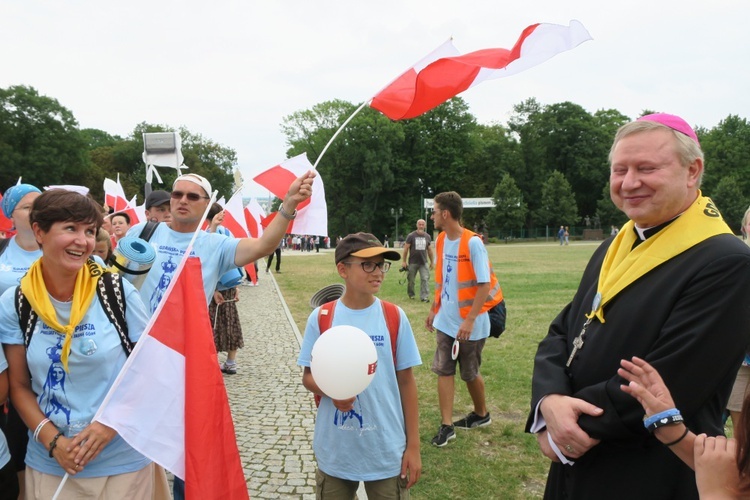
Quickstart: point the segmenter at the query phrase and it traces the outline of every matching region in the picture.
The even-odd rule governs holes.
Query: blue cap
[[[36,192],[41,194],[41,190],[34,186],[29,184],[18,184],[7,189],[4,194],[2,200],[2,210],[6,218],[10,218],[17,205],[23,197],[30,193]]]

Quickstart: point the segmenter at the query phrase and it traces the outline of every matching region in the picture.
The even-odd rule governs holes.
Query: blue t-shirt
[[[19,285],[22,278],[33,263],[42,256],[42,250],[26,251],[17,245],[15,236],[9,240],[4,252],[0,256],[0,296],[6,290],[11,287]]]
[[[75,328],[68,363],[69,372],[64,371],[61,359],[63,336],[38,319],[26,355],[33,390],[40,408],[59,430],[71,435],[77,434],[91,421],[127,359],[118,334],[106,315],[96,295],[83,319]],[[151,462],[132,448],[117,434],[95,459],[76,476],[82,478],[107,476],[138,471]],[[4,344],[23,345],[24,341],[14,303],[16,287],[12,287],[0,297],[0,341]],[[126,318],[130,338],[134,343],[139,339],[149,319],[137,290],[128,281],[123,281],[123,289],[126,306]],[[55,459],[49,457],[48,452],[41,443],[34,442],[29,430],[29,441],[26,458],[27,465],[43,473],[61,476],[65,473]],[[67,324],[70,316],[71,302],[58,302],[50,296],[60,324]]]
[[[369,481],[390,478],[400,474],[402,457],[406,447],[406,432],[396,371],[420,365],[421,359],[409,321],[404,312],[399,307],[400,321],[397,343],[395,369],[389,333],[380,300],[376,298],[375,302],[366,309],[354,310],[347,307],[340,301],[336,304],[332,326],[351,325],[360,328],[370,336],[376,347],[378,358],[378,365],[371,383],[357,398],[353,410],[343,413],[335,408],[330,398],[323,397],[317,412],[313,445],[319,469],[329,475],[346,480]],[[318,307],[309,316],[297,364],[309,368],[313,345],[320,336],[318,320]]]
[[[7,443],[7,441],[4,433],[0,431],[0,469],[6,466],[9,462],[11,457]],[[0,375],[9,368],[3,350],[0,346]]]
[[[172,280],[174,273],[194,233],[183,233],[174,231],[163,223],[157,226],[149,242],[156,251],[156,258],[140,289],[141,297],[149,313],[153,314]],[[240,240],[222,234],[199,231],[195,241],[191,255],[199,257],[201,261],[203,285],[207,306],[210,301],[219,279],[223,274],[236,267],[234,263],[236,250]],[[134,237],[139,237],[143,228],[144,223],[134,226],[128,231],[127,236]]]
[[[446,235],[443,244],[443,255],[442,268],[443,280],[440,301],[440,307],[433,321],[433,326],[445,334],[455,338],[463,321],[459,311],[457,281],[457,268],[460,238],[451,241]],[[488,254],[481,239],[473,236],[469,241],[470,258],[476,277],[477,284],[489,283],[491,279]],[[490,326],[488,314],[486,312],[477,316],[469,341],[476,341],[489,337]]]

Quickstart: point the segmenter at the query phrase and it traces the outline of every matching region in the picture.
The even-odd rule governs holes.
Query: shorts
[[[340,479],[327,474],[318,469],[316,472],[316,499],[337,500],[352,500],[358,497],[356,494],[360,481]],[[403,500],[408,500],[410,497],[406,478],[402,479],[399,475],[395,477],[372,481],[364,481],[366,493],[368,498]]]
[[[479,374],[479,369],[481,365],[481,355],[486,339],[474,341],[461,341],[457,360],[453,360],[451,354],[454,338],[436,329],[436,349],[431,369],[435,373],[439,376],[454,376],[456,373],[456,364],[460,364],[460,369],[461,379],[466,382],[472,382]]]
[[[727,410],[734,412],[741,412],[750,379],[750,366],[741,365],[740,367],[735,380],[727,406]]]

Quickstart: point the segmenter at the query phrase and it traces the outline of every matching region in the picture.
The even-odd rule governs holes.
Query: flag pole
[[[318,164],[325,153],[329,147],[338,135],[347,125],[371,100],[371,99],[363,102],[361,106],[354,111],[351,116],[349,116],[345,122],[341,125],[328,142],[316,160],[315,164],[313,166],[313,170],[316,170]]]

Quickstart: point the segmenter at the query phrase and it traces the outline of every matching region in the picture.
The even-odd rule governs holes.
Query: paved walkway
[[[314,422],[314,404],[312,396],[301,384],[301,370],[296,364],[301,336],[277,290],[273,277],[260,271],[258,287],[241,286],[239,308],[245,343],[244,348],[238,351],[238,374],[224,376],[235,425],[239,449],[251,497],[261,499],[314,499],[315,467],[312,445]]]

